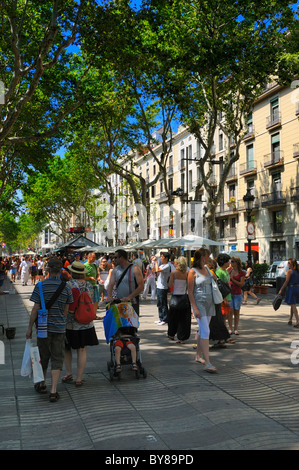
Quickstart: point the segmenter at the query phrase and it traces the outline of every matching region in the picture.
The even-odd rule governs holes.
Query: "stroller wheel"
[[[145,369],[146,368],[141,367],[140,372],[142,376],[143,374],[143,378],[146,378],[147,377],[147,373]]]
[[[114,370],[110,368],[109,373],[110,382],[114,381],[113,380],[114,374]]]
[[[107,369],[109,373],[111,369],[113,367],[113,363],[111,361],[107,361]]]

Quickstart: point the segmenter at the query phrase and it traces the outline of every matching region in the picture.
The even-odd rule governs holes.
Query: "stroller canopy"
[[[109,343],[112,338],[119,328],[126,327],[139,328],[139,321],[138,316],[135,311],[131,304],[127,302],[122,302],[120,303],[111,305],[109,309],[107,310],[106,315],[103,321],[106,340],[107,344]]]

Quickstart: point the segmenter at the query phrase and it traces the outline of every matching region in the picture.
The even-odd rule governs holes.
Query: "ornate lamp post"
[[[248,187],[247,192],[243,197],[243,199],[245,206],[245,207],[247,214],[247,230],[248,250],[248,263],[251,263],[251,238],[254,232],[254,226],[251,222],[251,215],[253,207],[253,205],[255,197],[251,192],[251,191]]]

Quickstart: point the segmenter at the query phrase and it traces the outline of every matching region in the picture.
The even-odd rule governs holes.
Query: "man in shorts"
[[[65,352],[65,340],[66,320],[69,304],[73,303],[73,298],[71,288],[66,284],[62,291],[48,311],[47,334],[47,338],[37,338],[37,344],[39,348],[40,356],[45,380],[49,361],[51,361],[51,390],[49,398],[51,403],[58,400],[57,386],[63,365]],[[54,257],[49,259],[47,267],[49,274],[48,278],[42,282],[42,288],[45,304],[50,300],[61,284],[60,276],[62,268],[62,263],[60,259]],[[38,315],[38,311],[41,307],[40,295],[38,283],[34,289],[30,299],[34,303],[29,320],[29,325],[26,334],[27,339],[32,339],[32,329]],[[45,381],[35,384],[35,390],[39,393],[47,393]]]

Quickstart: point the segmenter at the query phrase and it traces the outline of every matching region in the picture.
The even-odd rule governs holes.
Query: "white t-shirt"
[[[170,264],[167,262],[166,264],[162,264],[158,267],[164,271],[158,273],[157,286],[157,288],[162,289],[168,289],[168,282],[171,270]]]

